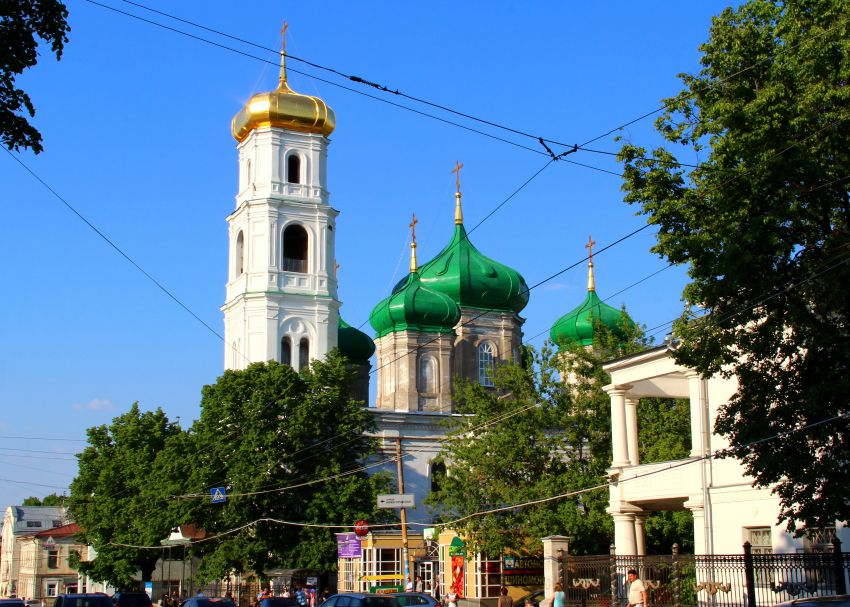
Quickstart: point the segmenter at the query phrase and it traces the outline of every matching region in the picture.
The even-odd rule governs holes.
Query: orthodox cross
[[[464,165],[456,160],[456,166],[451,172],[456,174],[456,190],[459,194],[460,190],[460,171]]]
[[[282,37],[282,53],[284,53],[285,55],[286,47],[286,32],[288,28],[288,24],[285,20],[283,24],[283,25],[280,31],[281,31]]]
[[[340,267],[340,265],[336,259],[335,258],[334,265],[334,276],[336,279],[338,271]]]
[[[420,222],[415,218],[415,213],[413,213],[411,222],[408,227],[411,227],[412,233],[412,241],[414,245],[416,242],[416,231],[415,233],[416,228],[415,226]]]
[[[593,245],[594,247],[596,243],[597,242],[593,241],[592,236],[589,236],[588,241],[588,242],[585,246],[585,247],[588,251],[588,258],[591,263],[593,262]]]

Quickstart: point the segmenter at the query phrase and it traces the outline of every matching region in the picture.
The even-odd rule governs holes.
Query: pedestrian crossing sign
[[[226,491],[225,487],[218,487],[210,489],[212,503],[222,503],[226,502]]]

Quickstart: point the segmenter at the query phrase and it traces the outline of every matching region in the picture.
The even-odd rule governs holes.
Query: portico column
[[[632,466],[640,464],[638,438],[637,411],[636,411],[639,399],[635,398],[625,398],[624,402],[625,408],[625,419],[628,453],[628,458]]]
[[[700,498],[692,497],[684,503],[685,508],[691,511],[693,518],[694,540],[694,553],[697,555],[710,553],[708,549],[706,533],[704,504]]]
[[[643,513],[635,514],[635,527],[636,549],[638,555],[646,555],[645,534],[645,524],[647,515]]]
[[[632,513],[617,513],[611,515],[614,521],[615,541],[616,555],[633,555],[637,554],[636,538],[635,531],[635,515]]]
[[[603,388],[609,395],[611,400],[611,425],[612,447],[612,468],[623,467],[630,465],[628,453],[628,447],[626,427],[625,400],[625,396],[628,390],[631,386],[618,386],[610,385]]]
[[[705,433],[706,428],[705,413],[705,398],[703,393],[701,376],[695,372],[689,372],[686,376],[688,380],[690,401],[689,405],[690,413],[691,439],[692,444],[691,457],[701,457],[706,454],[707,444]]]

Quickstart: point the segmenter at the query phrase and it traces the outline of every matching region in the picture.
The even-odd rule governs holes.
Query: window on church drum
[[[301,338],[299,345],[299,369],[305,369],[309,364],[309,342],[307,338]]]
[[[281,348],[280,363],[291,366],[292,362],[292,347],[291,340],[288,336],[282,338],[281,343]]]
[[[284,231],[283,238],[283,269],[287,271],[305,273],[307,272],[308,237],[307,232],[302,226],[296,224],[288,226]]]
[[[242,275],[244,271],[244,235],[241,230],[238,234],[236,242],[235,259],[235,275],[238,276]]]
[[[419,364],[419,391],[428,394],[432,394],[437,392],[437,383],[436,362],[434,358],[430,356],[425,356],[420,359]]]
[[[294,184],[298,184],[301,182],[300,177],[300,158],[295,154],[290,154],[287,159],[287,182]]]
[[[478,348],[478,358],[479,380],[480,385],[490,387],[495,386],[492,378],[494,369],[494,360],[495,350],[492,344],[488,342],[482,342]]]

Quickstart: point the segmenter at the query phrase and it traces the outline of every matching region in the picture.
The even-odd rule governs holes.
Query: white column
[[[694,542],[694,553],[697,555],[709,553],[707,541],[707,535],[706,531],[704,507],[701,498],[692,498],[683,503],[685,507],[690,510],[693,516]]]
[[[688,380],[690,401],[689,405],[690,411],[690,424],[692,448],[690,453],[691,457],[700,457],[705,454],[707,446],[704,439],[705,423],[704,417],[705,403],[701,388],[702,384],[702,378],[697,372],[689,372],[686,376]]]
[[[611,515],[614,521],[615,533],[614,543],[617,555],[633,555],[637,554],[637,549],[635,529],[635,515],[632,513],[616,513]]]
[[[552,596],[554,593],[554,584],[560,581],[560,568],[561,564],[558,560],[559,555],[558,550],[561,549],[561,554],[565,558],[568,551],[569,537],[557,535],[542,538],[544,551],[543,553],[544,557],[543,561],[544,565],[544,590],[545,596]]]
[[[625,398],[627,391],[631,386],[616,386],[610,385],[602,388],[609,394],[611,401],[611,425],[612,447],[612,468],[629,466],[627,434],[626,429]]]
[[[645,523],[647,514],[641,513],[635,515],[635,527],[636,549],[638,555],[646,555],[645,530]]]
[[[640,399],[634,398],[625,398],[624,404],[625,406],[625,419],[628,453],[628,459],[631,465],[639,465],[640,462],[639,453],[637,415],[637,406]]]

